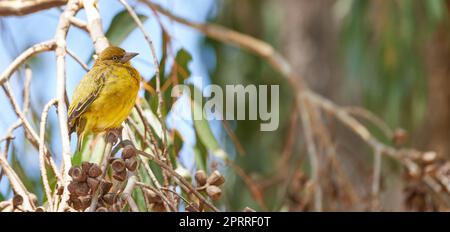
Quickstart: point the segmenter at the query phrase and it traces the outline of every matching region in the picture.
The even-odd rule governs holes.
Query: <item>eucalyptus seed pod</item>
[[[83,182],[82,183],[78,182],[80,183],[75,183],[75,189],[74,193],[79,196],[85,196],[89,194],[89,189],[90,191],[89,185],[88,187],[87,183]]]
[[[150,189],[145,189],[145,196],[146,196],[149,203],[161,203],[162,201],[162,200],[158,194],[152,190]]]
[[[225,178],[223,176],[219,171],[216,170],[208,177],[207,182],[208,183],[211,185],[219,186],[223,184],[225,182]]]
[[[96,212],[108,212],[107,208],[103,207],[100,207],[96,209]]]
[[[118,159],[119,159],[121,158],[111,157],[108,159],[108,164],[112,164],[112,162],[113,162]]]
[[[121,210],[121,208],[120,204],[116,203],[114,204],[108,209],[112,212],[120,212]]]
[[[257,212],[255,210],[249,207],[245,207],[242,212]]]
[[[164,212],[166,211],[163,203],[154,203],[152,207],[152,211],[155,212]]]
[[[125,164],[127,169],[132,172],[136,170],[138,162],[137,164],[137,162],[135,158],[136,157],[132,157],[130,158],[125,160]]]
[[[69,176],[71,176],[72,178],[73,170],[77,167],[75,166],[71,166],[71,167],[68,172]]]
[[[438,156],[437,157],[437,153],[433,151],[428,151],[430,152],[426,152],[422,154],[421,158],[423,162],[428,164],[431,163],[436,160]]]
[[[35,211],[36,212],[45,212],[45,209],[42,207],[40,206],[36,208]]]
[[[72,171],[72,179],[77,182],[82,182],[86,181],[87,176],[86,173],[84,173],[80,167],[75,167]]]
[[[23,201],[23,197],[21,195],[17,194],[15,196],[14,194],[12,201],[14,209],[15,208],[21,205],[22,205]]]
[[[81,165],[82,171],[87,174],[88,174],[88,173],[90,169],[90,167],[94,164],[87,162],[82,162]]]
[[[70,191],[71,195],[76,195],[75,191],[76,187],[76,182],[73,182],[73,181],[67,186],[69,193]]]
[[[62,195],[64,191],[64,187],[62,186],[58,186],[57,189],[57,195]]]
[[[123,149],[122,154],[122,158],[124,159],[128,159],[132,157],[136,156],[136,152],[133,146],[131,145],[126,145]]]
[[[207,187],[206,190],[207,193],[210,198],[215,201],[219,199],[220,199],[220,198],[222,194],[222,190],[218,187],[214,185],[211,185]]]
[[[83,205],[81,204],[81,200],[77,198],[73,200],[72,201],[72,207],[76,210],[81,210],[83,209]]]
[[[113,177],[114,179],[119,181],[122,182],[126,180],[127,176],[127,171],[125,170],[121,172],[115,172],[113,173]]]
[[[400,145],[404,145],[408,140],[408,134],[406,130],[400,128],[395,130],[392,137],[392,142],[393,140],[394,144],[400,146]]]
[[[204,170],[198,170],[195,174],[195,178],[197,182],[198,186],[204,186],[207,182],[207,176]]]
[[[95,178],[101,175],[102,173],[101,168],[96,164],[92,164],[90,168],[89,169],[88,173],[89,177]]]
[[[87,180],[87,184],[91,190],[92,192],[96,191],[99,185],[100,181],[94,178],[90,177],[88,177]]]
[[[111,205],[113,205],[115,203],[116,197],[117,195],[114,193],[108,193],[104,195],[103,194],[102,198],[106,204]]]
[[[73,201],[78,199],[78,196],[74,194],[70,193],[69,197],[69,201]]]
[[[115,159],[111,164],[111,168],[116,172],[122,172],[124,171],[126,167],[125,166],[125,161],[122,159]]]
[[[111,182],[105,181],[101,181],[100,185],[100,189],[102,194],[103,195],[109,192],[109,191],[113,185]]]
[[[83,197],[79,197],[81,204],[82,209],[85,209],[89,207],[91,203],[91,196],[81,196]]]

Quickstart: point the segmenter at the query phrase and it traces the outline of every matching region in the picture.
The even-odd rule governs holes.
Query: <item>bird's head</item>
[[[138,55],[138,53],[128,52],[121,48],[113,46],[110,46],[103,50],[100,54],[97,60],[98,62],[107,63],[105,64],[119,63],[126,64],[134,57]]]

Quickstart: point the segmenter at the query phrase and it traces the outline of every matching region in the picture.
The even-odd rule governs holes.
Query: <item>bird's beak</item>
[[[132,59],[134,57],[138,55],[140,53],[126,52],[124,56],[122,57],[121,62],[121,63],[125,63]]]

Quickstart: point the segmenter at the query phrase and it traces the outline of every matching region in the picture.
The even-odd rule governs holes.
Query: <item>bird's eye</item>
[[[113,58],[112,59],[116,61],[117,59],[118,61],[118,57],[117,56],[113,56]]]

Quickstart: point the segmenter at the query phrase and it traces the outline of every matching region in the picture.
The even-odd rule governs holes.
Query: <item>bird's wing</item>
[[[75,129],[78,119],[88,108],[97,98],[102,90],[105,83],[107,72],[105,69],[94,68],[87,73],[74,90],[72,102],[69,108],[68,117],[69,132],[72,133]]]

